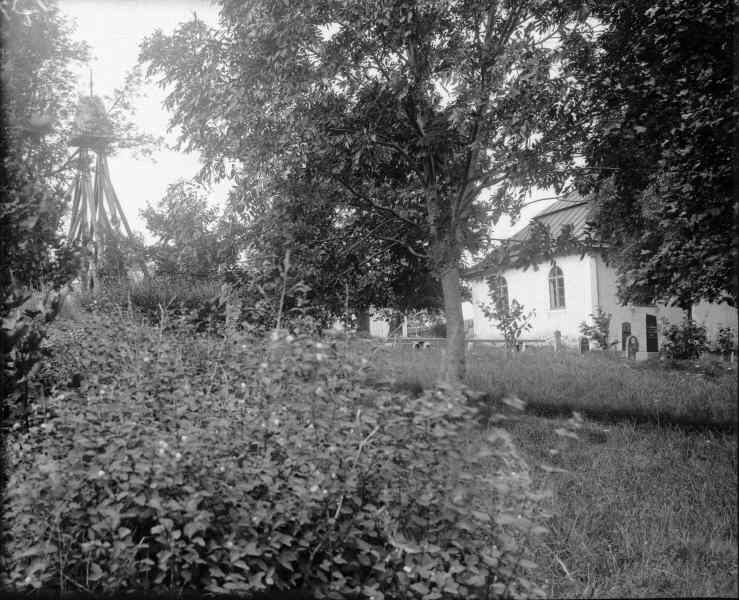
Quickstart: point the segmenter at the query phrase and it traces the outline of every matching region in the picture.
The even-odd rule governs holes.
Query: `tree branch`
[[[419,225],[413,221],[402,216],[393,209],[376,203],[376,202],[360,193],[340,178],[335,175],[331,175],[331,178],[340,184],[358,200],[364,204],[369,206],[379,212],[392,215],[395,219],[399,220],[416,229],[420,229]]]
[[[381,236],[378,236],[377,239],[393,242],[399,244],[405,248],[413,255],[419,258],[423,259],[427,259],[428,255],[424,253],[419,252],[411,247],[410,245],[403,241],[393,238]]]

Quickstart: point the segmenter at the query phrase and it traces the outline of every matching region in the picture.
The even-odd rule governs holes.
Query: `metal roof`
[[[512,241],[523,242],[529,239],[534,223],[540,223],[549,227],[552,236],[557,237],[565,225],[572,225],[572,235],[576,238],[582,238],[584,234],[591,209],[590,202],[575,192],[571,192],[547,207],[537,214],[526,227],[508,238]],[[477,264],[469,268],[465,274],[467,277],[479,274],[491,268],[495,251],[484,258]],[[515,248],[511,251],[515,254]]]
[[[571,194],[564,198],[559,200],[547,207],[533,218],[532,222],[537,222],[549,227],[552,235],[557,237],[565,225],[571,225],[573,237],[579,238],[583,236],[590,211],[589,202],[576,194]],[[532,223],[513,235],[509,239],[523,242],[529,238],[532,228]]]

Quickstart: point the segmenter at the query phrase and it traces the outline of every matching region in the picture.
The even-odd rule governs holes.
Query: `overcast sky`
[[[200,20],[215,26],[218,20],[218,8],[208,0],[59,0],[60,10],[76,21],[77,29],[76,37],[87,42],[91,46],[93,58],[91,64],[95,95],[112,94],[113,90],[122,85],[126,74],[137,62],[140,41],[158,28],[170,33],[179,23],[190,19],[195,11]],[[109,160],[112,181],[131,225],[135,230],[147,234],[139,212],[149,202],[154,203],[162,198],[168,185],[180,178],[192,178],[201,167],[197,155],[164,150],[154,154],[153,159],[136,159],[124,151]],[[175,132],[167,134],[168,113],[162,106],[164,92],[150,83],[144,87],[144,96],[136,102],[136,120],[140,129],[151,134],[165,136],[168,143],[173,144],[176,139]],[[493,232],[494,237],[505,237],[523,227],[532,216],[544,208],[549,202],[539,202],[524,210],[518,223],[512,226],[507,218],[503,218]],[[218,205],[225,199],[230,182],[223,182],[211,188],[210,203]],[[80,72],[78,88],[81,94],[89,94],[89,73],[86,69]],[[551,195],[542,191],[538,196]]]

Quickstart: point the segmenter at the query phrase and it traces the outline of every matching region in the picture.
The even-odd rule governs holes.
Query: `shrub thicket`
[[[680,325],[670,324],[665,321],[663,328],[663,334],[664,340],[662,346],[662,350],[669,359],[689,359],[698,358],[700,354],[708,349],[706,329],[689,318],[685,318]]]
[[[55,340],[60,380],[83,368],[80,391],[53,396],[54,418],[25,432],[16,431],[9,445],[10,480],[5,500],[7,523],[3,559],[4,585],[14,589],[49,587],[62,591],[79,587],[95,594],[123,589],[232,591],[237,592],[306,588],[319,597],[341,598],[353,594],[374,597],[436,598],[535,595],[540,591],[530,580],[522,537],[546,531],[533,522],[538,497],[527,489],[523,468],[504,431],[479,432],[464,394],[439,387],[413,399],[366,385],[367,361],[338,355],[329,345],[280,332],[263,342],[234,332],[225,339],[185,332],[168,334],[121,320],[91,315],[83,324],[58,331]]]

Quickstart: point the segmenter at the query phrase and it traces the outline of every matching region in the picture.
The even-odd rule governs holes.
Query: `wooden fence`
[[[407,337],[395,336],[388,338],[393,344],[404,344],[411,345],[421,343],[421,344],[428,343],[433,346],[442,346],[447,342],[446,338],[430,337]],[[469,338],[464,341],[469,350],[476,344],[481,344],[494,346],[501,345],[505,345],[506,341],[502,338]],[[527,345],[535,346],[548,345],[552,345],[552,340],[543,338],[518,339],[518,344],[524,347]]]

